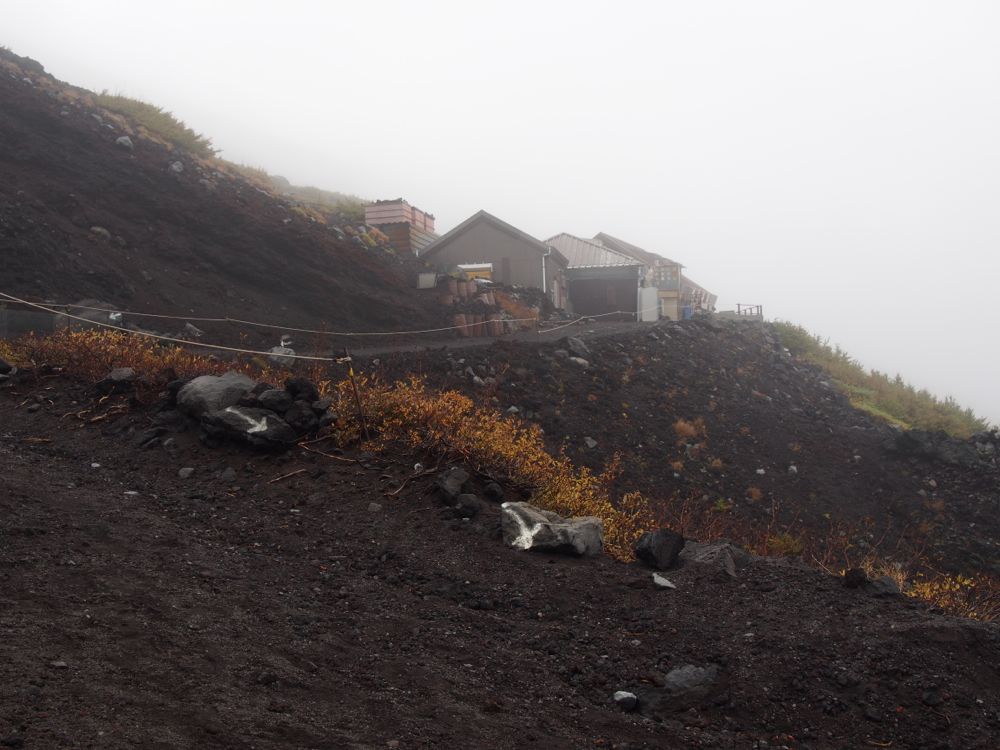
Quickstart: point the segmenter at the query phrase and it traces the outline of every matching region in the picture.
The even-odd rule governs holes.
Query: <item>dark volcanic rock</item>
[[[95,384],[95,389],[100,393],[104,394],[121,393],[130,390],[137,378],[135,371],[131,368],[116,368],[110,371],[108,375],[102,380]]]
[[[643,690],[639,695],[639,712],[646,716],[659,719],[666,718],[672,714],[701,706],[719,705],[728,701],[728,681],[724,679],[717,665],[712,664],[706,667],[700,667],[693,665],[685,665],[672,670],[664,677],[662,688]]]
[[[292,396],[293,400],[300,400],[305,401],[311,404],[319,400],[320,396],[317,386],[312,382],[304,378],[293,378],[286,380],[285,390]]]
[[[287,410],[284,415],[284,420],[295,430],[300,434],[311,433],[317,429],[319,425],[319,420],[310,404],[305,401],[296,401]]]
[[[218,437],[226,437],[243,441],[255,447],[268,448],[279,448],[294,444],[299,437],[293,428],[272,411],[247,407],[230,406],[224,409],[212,412],[203,416],[202,423],[205,430],[208,434]]]
[[[293,398],[286,390],[268,389],[257,395],[257,401],[260,407],[266,409],[273,411],[278,414],[283,414],[293,405]]]
[[[675,564],[686,543],[683,536],[667,528],[663,528],[644,533],[636,545],[634,551],[636,558],[651,568],[662,570],[667,570]]]
[[[13,366],[1,358],[0,359],[0,374],[4,375],[8,374],[13,370]]]
[[[464,470],[456,467],[448,470],[437,476],[437,487],[447,500],[452,501],[456,499],[461,493],[464,485],[469,479],[469,474]]]

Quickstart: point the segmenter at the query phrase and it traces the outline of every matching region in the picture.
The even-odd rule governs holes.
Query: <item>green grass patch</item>
[[[196,132],[169,112],[153,104],[119,94],[111,94],[105,90],[95,96],[97,104],[108,110],[125,116],[152,133],[177,146],[204,158],[213,157],[217,151],[213,147],[210,139]]]
[[[942,430],[956,437],[965,438],[989,428],[988,422],[974,413],[972,409],[962,407],[951,397],[940,399],[924,389],[918,389],[903,380],[899,374],[893,377],[875,370],[868,370],[838,346],[829,344],[828,340],[812,334],[802,327],[782,321],[773,323],[782,340],[783,345],[796,357],[820,366],[828,373],[836,386],[845,393],[855,407],[899,427],[932,430]]]

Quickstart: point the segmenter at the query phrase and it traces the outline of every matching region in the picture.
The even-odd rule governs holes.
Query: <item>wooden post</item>
[[[358,412],[359,419],[361,424],[365,439],[370,441],[370,436],[358,388],[353,369],[353,362],[346,347],[344,351],[348,366],[348,373],[352,386]]]

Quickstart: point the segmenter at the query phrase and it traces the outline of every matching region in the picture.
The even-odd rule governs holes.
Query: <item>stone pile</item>
[[[242,374],[230,372],[220,376],[203,375],[185,383],[173,383],[169,389],[174,396],[177,410],[188,417],[197,420],[208,438],[239,440],[257,448],[274,449],[286,447],[334,422],[337,416],[330,411],[332,400],[322,399],[315,384],[303,378],[289,378],[282,389],[267,383],[258,383]]]

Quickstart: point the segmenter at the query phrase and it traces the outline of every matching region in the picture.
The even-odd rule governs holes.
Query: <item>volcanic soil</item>
[[[473,350],[442,349],[380,355],[366,362],[368,370],[389,381],[417,373],[432,386],[460,390],[481,404],[517,411],[543,427],[549,448],[599,472],[619,455],[618,492],[641,490],[675,527],[681,514],[700,515],[703,523],[790,533],[806,540],[845,533],[857,560],[877,547],[881,554],[904,564],[923,557],[933,568],[961,573],[1000,572],[1000,470],[988,463],[972,468],[924,458],[894,449],[899,431],[853,407],[820,369],[791,358],[774,330],[765,324],[705,318],[681,322],[668,322],[604,335],[603,326],[585,322],[567,329],[568,338],[540,343],[504,342]],[[580,339],[586,368],[573,358],[571,337]]]
[[[419,263],[338,240],[331,228],[295,212],[292,205],[259,188],[215,162],[203,160],[144,133],[128,121],[97,106],[90,93],[54,79],[37,63],[0,49],[0,261],[0,291],[34,301],[52,300],[69,304],[92,298],[120,309],[179,316],[228,317],[306,328],[357,331],[412,329],[441,326],[442,312],[414,288]],[[198,322],[216,344],[276,339],[275,332]],[[184,322],[137,319],[143,327],[170,333]],[[127,133],[134,144],[129,150],[115,140]]]
[[[677,589],[655,589],[648,569],[603,557],[580,559],[516,551],[501,543],[498,505],[489,503],[472,521],[456,518],[435,498],[433,474],[414,478],[414,463],[434,461],[402,452],[322,456],[297,448],[282,454],[258,454],[232,445],[208,449],[189,428],[145,451],[135,447],[157,407],[128,406],[125,395],[97,403],[90,387],[59,376],[23,373],[0,390],[0,745],[18,748],[70,748],[729,748],[995,748],[1000,726],[1000,627],[939,615],[901,596],[878,597],[788,559],[754,558],[732,578],[713,566],[692,564],[665,573]],[[718,668],[718,680],[705,700],[651,717],[619,710],[611,698],[618,689],[655,697],[670,670],[689,665]],[[479,493],[487,477],[473,476],[467,489]]]

